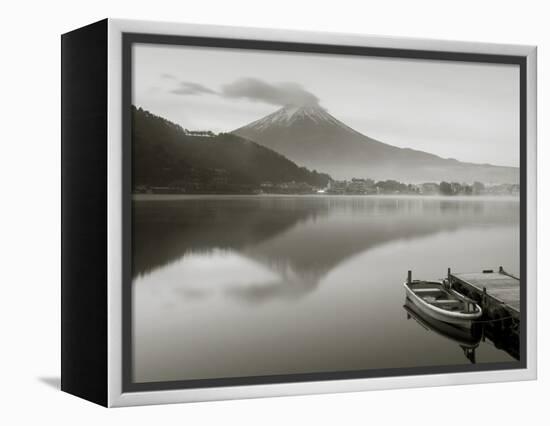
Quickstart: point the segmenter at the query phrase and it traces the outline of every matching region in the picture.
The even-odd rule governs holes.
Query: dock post
[[[504,272],[504,270],[502,266],[499,266],[499,273],[503,274]]]
[[[486,308],[487,295],[487,291],[486,287],[483,287],[482,304],[482,309],[485,310]]]
[[[407,283],[410,284],[411,284],[412,280],[412,271],[410,270],[408,270],[407,279]]]

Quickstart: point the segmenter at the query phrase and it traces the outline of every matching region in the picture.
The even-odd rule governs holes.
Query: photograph
[[[392,55],[330,53],[307,51],[191,45],[181,43],[132,42],[130,49],[130,94],[124,107],[130,123],[131,197],[130,275],[124,296],[129,301],[126,355],[130,389],[166,389],[172,386],[287,382],[325,378],[379,377],[521,368],[522,364],[521,307],[521,80],[519,64],[478,61],[429,59]]]

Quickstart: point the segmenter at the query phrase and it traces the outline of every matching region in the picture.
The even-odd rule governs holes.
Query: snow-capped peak
[[[273,126],[281,126],[288,127],[297,122],[308,121],[318,124],[325,124],[336,125],[352,132],[353,130],[328,113],[325,109],[317,105],[300,106],[292,105],[287,105],[278,110],[273,113],[266,116],[245,126],[247,128],[259,131],[265,130]]]

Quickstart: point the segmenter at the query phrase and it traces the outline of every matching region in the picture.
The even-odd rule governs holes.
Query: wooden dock
[[[503,310],[507,312],[507,316],[509,316],[519,319],[520,313],[520,280],[516,277],[506,272],[501,266],[498,270],[488,270],[478,273],[452,273],[448,270],[448,279],[451,286],[464,294],[480,303],[483,309],[496,310]]]
[[[520,345],[520,279],[505,271],[502,266],[495,270],[490,269],[475,273],[452,273],[449,267],[447,271],[447,277],[443,282],[446,288],[451,288],[474,301],[483,309],[483,316],[478,320],[473,321],[471,332],[475,334],[480,333],[482,340],[488,339],[493,342],[494,346],[505,351],[519,361],[521,352]],[[412,282],[412,271],[408,271],[407,281]],[[470,361],[475,362],[474,357]]]
[[[447,279],[450,286],[457,291],[477,302],[483,308],[483,317],[481,322],[484,336],[488,337],[497,347],[505,350],[519,360],[520,300],[520,279],[506,272],[501,266],[497,270],[487,270],[477,273],[452,273],[449,268]]]

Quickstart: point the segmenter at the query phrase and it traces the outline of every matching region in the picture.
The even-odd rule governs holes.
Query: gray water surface
[[[410,268],[415,278],[436,279],[446,276],[447,266],[460,273],[501,266],[519,276],[519,203],[516,199],[364,196],[142,196],[134,197],[133,341],[135,382],[142,382],[407,367],[515,361],[504,351],[496,348],[489,340],[469,343],[423,325],[406,311],[403,282]],[[473,346],[476,358],[466,356]]]

